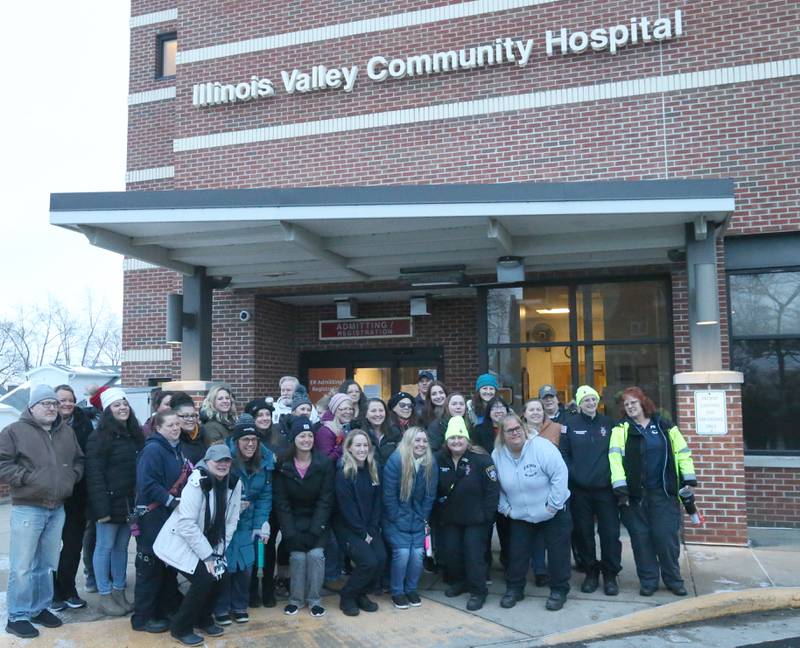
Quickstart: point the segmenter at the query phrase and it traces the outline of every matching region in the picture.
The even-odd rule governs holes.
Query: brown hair
[[[632,386],[623,391],[620,404],[621,413],[623,417],[627,416],[624,406],[624,401],[626,397],[631,397],[636,399],[639,401],[645,416],[649,418],[656,412],[656,407],[653,401],[648,397],[645,394],[641,388],[637,386]]]

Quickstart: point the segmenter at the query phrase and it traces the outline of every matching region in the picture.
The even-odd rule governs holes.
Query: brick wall
[[[747,504],[748,522],[751,526],[800,528],[800,471],[793,468],[771,468],[749,467],[744,470],[747,490]]]
[[[687,541],[742,545],[747,543],[747,517],[744,469],[744,453],[741,411],[741,395],[739,385],[715,385],[714,389],[726,389],[728,431],[726,435],[714,436],[696,434],[694,420],[694,389],[707,389],[708,385],[677,385],[678,424],[691,450],[699,485],[696,491],[697,506],[705,518],[705,523],[702,527],[686,526],[685,533]]]

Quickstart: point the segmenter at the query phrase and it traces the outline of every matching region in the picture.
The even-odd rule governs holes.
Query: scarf
[[[203,533],[206,538],[213,548],[219,545],[225,538],[225,518],[227,498],[226,498],[228,487],[228,479],[219,480],[210,475],[205,477],[211,481],[211,490],[205,495],[208,497],[214,497],[215,505],[214,518],[211,520],[210,506],[210,502],[206,502],[205,513],[205,517]]]

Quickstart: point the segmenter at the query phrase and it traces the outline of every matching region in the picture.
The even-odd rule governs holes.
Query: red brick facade
[[[179,19],[132,28],[130,93],[177,87],[176,99],[136,104],[129,108],[128,171],[174,166],[174,177],[128,184],[129,190],[461,183],[734,178],[737,207],[725,236],[739,236],[800,229],[800,179],[795,169],[800,147],[800,81],[797,76],[722,84],[702,88],[415,124],[174,153],[173,139],[400,109],[800,58],[795,1],[786,0],[754,4],[670,1],[660,7],[664,15],[683,9],[685,36],[660,44],[630,46],[615,55],[603,52],[547,57],[543,46],[546,29],[587,29],[625,22],[632,16],[655,15],[658,4],[651,1],[558,2],[179,65],[177,78],[154,80],[156,35],[177,30],[181,51],[414,10],[462,4],[456,0],[357,1],[311,0],[289,3],[221,3],[208,0],[132,0],[132,16],[177,8]],[[273,390],[280,376],[297,371],[300,351],[339,348],[342,344],[316,341],[316,320],[334,317],[333,307],[293,307],[250,292],[215,292],[213,378],[228,381],[246,396]],[[694,449],[702,486],[700,497],[709,528],[689,535],[702,541],[743,542],[743,517],[726,514],[726,504],[740,505],[746,496],[750,524],[799,524],[800,498],[785,496],[778,506],[763,493],[797,490],[798,471],[790,469],[748,469],[744,477],[739,389],[731,388],[731,434],[723,441],[692,435],[690,394],[677,390],[679,417]],[[164,294],[181,289],[178,274],[150,269],[125,272],[124,349],[172,349],[172,363],[125,362],[122,374],[126,384],[143,384],[148,378],[180,375],[180,346],[164,342]],[[510,65],[378,83],[366,79],[365,61],[374,54],[397,57],[482,44],[504,36],[535,39],[532,58],[526,67]],[[433,316],[416,319],[417,334],[408,346],[443,346],[447,383],[464,390],[471,385],[478,367],[475,300],[435,301]],[[270,77],[279,90],[275,97],[229,106],[197,108],[192,105],[192,84],[209,81],[240,82],[253,74]],[[359,79],[353,92],[330,91],[288,96],[282,89],[280,70],[324,65],[360,65]],[[658,271],[671,274],[675,372],[691,371],[686,269],[666,264]],[[730,367],[723,243],[718,248],[723,368]],[[362,304],[361,316],[407,315],[407,303]],[[253,320],[242,324],[235,315],[243,308],[253,311]],[[347,348],[396,346],[370,340]]]

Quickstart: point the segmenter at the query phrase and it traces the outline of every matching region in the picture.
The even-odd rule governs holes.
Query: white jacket
[[[205,506],[209,505],[210,515],[213,520],[215,509],[215,498],[203,492],[200,485],[202,473],[196,468],[191,474],[181,494],[180,503],[160,531],[153,546],[155,554],[167,564],[185,573],[193,574],[199,561],[208,559],[212,554],[223,555],[236,529],[240,515],[242,481],[238,481],[233,489],[228,491],[225,521],[225,539],[215,547],[211,546],[203,533],[205,521]],[[197,466],[204,466],[204,462],[200,462]]]

